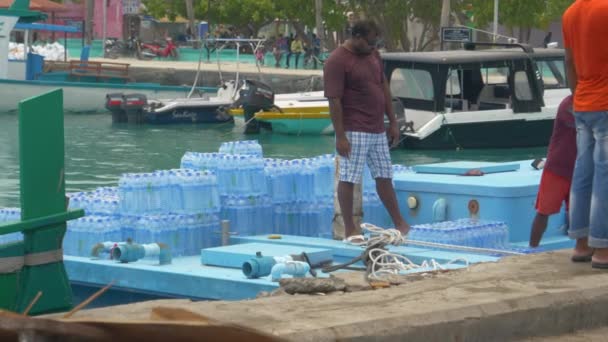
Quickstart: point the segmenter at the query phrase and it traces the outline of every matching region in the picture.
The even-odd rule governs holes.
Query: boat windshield
[[[544,84],[545,89],[554,89],[565,88],[567,87],[565,75],[565,69],[564,62],[561,58],[557,60],[537,60],[537,66]]]
[[[390,80],[390,87],[392,95],[401,98],[433,101],[434,96],[434,91],[432,77],[428,71],[420,69],[411,69],[397,68],[392,72]]]

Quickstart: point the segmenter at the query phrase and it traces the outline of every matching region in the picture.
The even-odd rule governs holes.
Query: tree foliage
[[[575,1],[573,0],[501,0],[499,3],[499,23],[503,25],[510,30],[510,35],[515,35],[515,31],[519,31],[516,38],[523,42],[528,42],[531,29],[546,29],[553,22],[559,19],[567,8]],[[494,1],[484,0],[460,0],[460,4],[470,4],[476,26],[481,27],[488,26],[493,20],[493,15]]]
[[[433,49],[439,41],[441,6],[442,0],[350,0],[346,1],[324,0],[322,9],[325,29],[329,32],[341,32],[346,24],[345,12],[352,10],[364,17],[374,19],[382,29],[386,45],[389,50],[400,50],[413,51]],[[197,20],[209,20],[211,24],[222,23],[236,26],[243,34],[257,36],[259,29],[275,20],[288,21],[301,33],[305,26],[311,28],[315,26],[315,14],[314,1],[272,0],[194,0],[194,13]],[[500,0],[499,22],[509,29],[513,35],[517,29],[520,41],[527,41],[532,28],[545,29],[548,25],[558,19],[566,9],[574,0]],[[494,0],[452,0],[452,16],[457,23],[473,25],[478,28],[486,28],[492,23]],[[142,0],[147,9],[147,13],[156,17],[167,17],[172,20],[179,16],[187,17],[185,0]],[[328,35],[331,40],[333,35]]]
[[[402,49],[408,51],[424,50],[430,48],[437,39],[439,30],[439,24],[441,12],[441,0],[349,0],[350,5],[356,12],[377,22],[381,27],[387,49],[392,50],[398,50]]]

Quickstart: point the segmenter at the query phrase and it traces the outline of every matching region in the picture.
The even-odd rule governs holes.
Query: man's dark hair
[[[378,27],[374,21],[370,20],[358,20],[353,24],[351,31],[352,37],[365,37],[373,32],[379,35],[380,33]]]

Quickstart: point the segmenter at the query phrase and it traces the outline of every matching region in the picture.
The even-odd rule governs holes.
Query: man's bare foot
[[[588,238],[581,238],[576,240],[576,244],[572,256],[572,261],[579,262],[587,262],[591,261],[591,256],[594,255],[594,249],[588,246]]]
[[[607,264],[608,266],[608,248],[596,248],[593,253],[592,262],[594,263]]]

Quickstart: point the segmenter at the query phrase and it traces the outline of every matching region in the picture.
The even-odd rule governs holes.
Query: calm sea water
[[[186,151],[209,152],[216,152],[223,141],[244,140],[254,138],[260,141],[266,157],[283,158],[289,159],[303,157],[308,157],[334,152],[334,141],[332,136],[287,136],[269,133],[264,133],[258,136],[246,136],[242,134],[242,127],[233,125],[208,126],[200,125],[136,126],[124,124],[112,124],[110,114],[65,114],[65,154],[67,191],[77,191],[90,190],[100,186],[115,186],[121,174],[128,172],[145,172],[179,167],[181,157]],[[19,169],[18,116],[14,114],[0,114],[0,207],[19,206]],[[530,149],[415,151],[401,149],[392,151],[393,163],[412,165],[426,163],[461,160],[509,161],[514,160],[531,159],[545,155],[547,148],[530,148]]]

